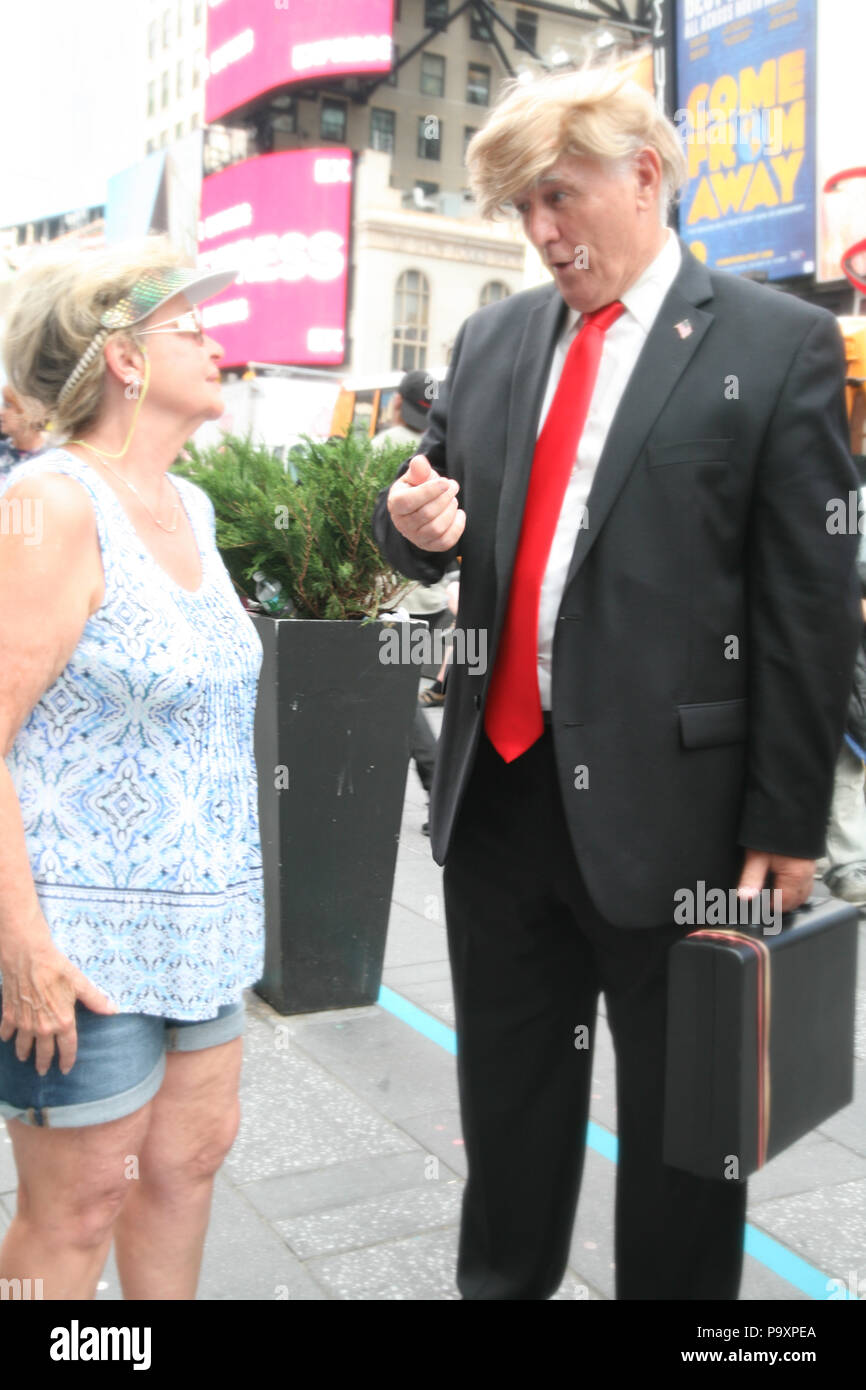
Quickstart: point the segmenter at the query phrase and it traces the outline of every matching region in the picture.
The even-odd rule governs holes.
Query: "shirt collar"
[[[650,331],[662,303],[680,268],[682,258],[679,240],[668,227],[666,238],[661,250],[655,258],[621,297],[621,301],[647,335]],[[569,308],[563,337],[570,338],[581,316],[577,310]]]

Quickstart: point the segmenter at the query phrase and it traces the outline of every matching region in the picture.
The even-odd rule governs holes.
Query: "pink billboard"
[[[208,76],[205,93],[205,121],[213,122],[272,89],[316,78],[389,71],[392,54],[392,0],[281,0],[210,0],[207,18]]]
[[[203,179],[199,231],[199,264],[208,269],[236,268],[239,278],[224,293],[202,305],[205,328],[226,350],[221,366],[234,367],[251,361],[334,366],[344,361],[352,167],[352,152],[345,148],[302,149],[254,157]]]

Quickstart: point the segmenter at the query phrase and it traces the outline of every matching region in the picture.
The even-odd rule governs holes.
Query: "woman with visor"
[[[260,977],[263,957],[262,882],[252,735],[261,646],[216,550],[213,508],[199,488],[167,471],[197,426],[222,414],[218,344],[205,335],[195,304],[231,284],[234,274],[191,271],[164,241],[150,242],[136,249],[40,265],[21,276],[7,320],[6,369],[16,390],[43,403],[63,444],[11,470],[0,504],[8,512],[0,529],[0,737],[5,764],[0,764],[0,1112],[7,1120],[19,1178],[17,1210],[0,1251],[0,1279],[41,1278],[46,1299],[92,1299],[112,1241],[126,1299],[194,1299],[215,1176],[236,1135],[244,989]]]

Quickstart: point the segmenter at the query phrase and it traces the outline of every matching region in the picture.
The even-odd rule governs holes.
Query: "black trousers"
[[[410,738],[410,758],[414,759],[419,778],[425,791],[429,795],[432,784],[438,741],[420,705],[415,710]]]
[[[667,962],[670,947],[687,929],[670,923],[655,929],[622,930],[602,920],[589,898],[569,839],[555,769],[552,735],[547,729],[541,739],[515,762],[506,765],[483,735],[444,874],[446,913],[455,996],[460,1097],[468,1171],[463,1207],[457,1282],[464,1299],[547,1299],[557,1290],[566,1268],[583,1165],[598,995],[604,991],[617,1064],[616,1291],[617,1299],[736,1299],[741,1275],[746,1197],[746,1182],[701,1179],[662,1164]]]

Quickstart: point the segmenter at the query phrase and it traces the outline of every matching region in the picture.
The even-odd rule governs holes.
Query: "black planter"
[[[265,970],[256,991],[283,1014],[368,1005],[378,998],[409,756],[409,737],[417,696],[419,667],[379,662],[381,624],[254,618],[264,649],[255,724],[266,916]]]

